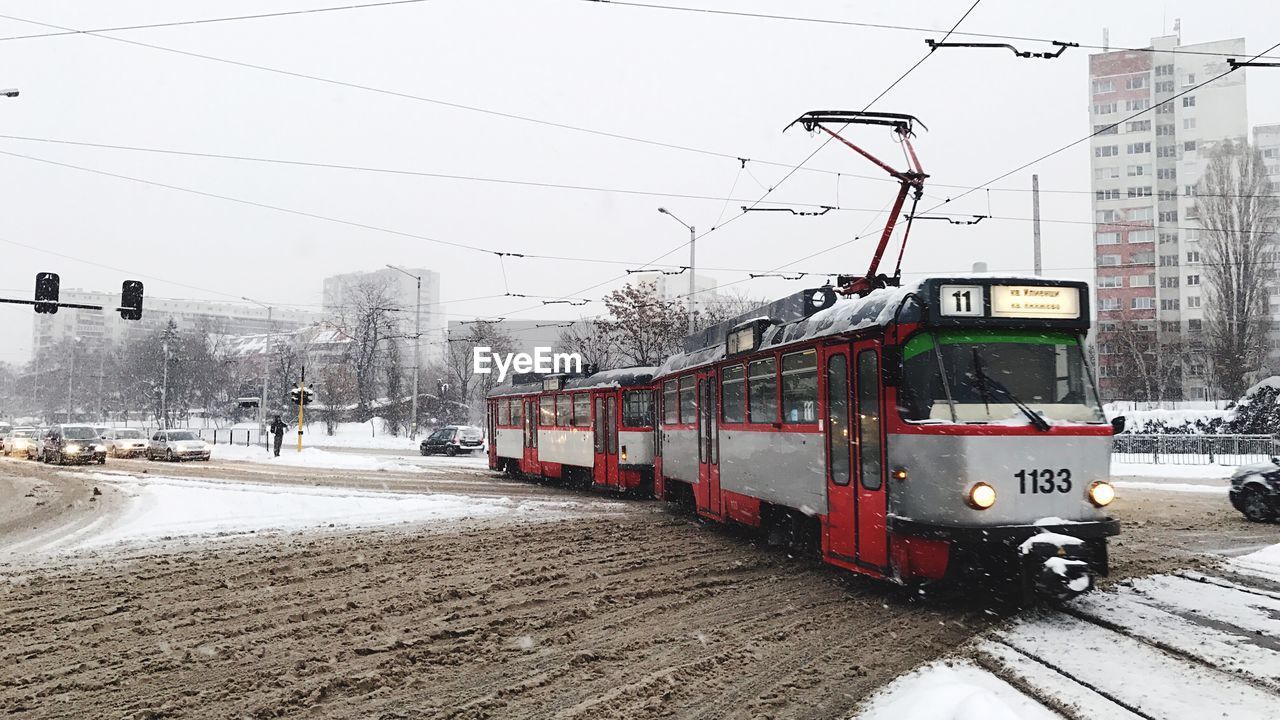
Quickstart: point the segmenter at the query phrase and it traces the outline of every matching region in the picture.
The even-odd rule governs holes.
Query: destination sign
[[[1075,287],[1047,286],[992,285],[990,289],[991,317],[1022,318],[1075,319],[1080,316],[1080,289]]]

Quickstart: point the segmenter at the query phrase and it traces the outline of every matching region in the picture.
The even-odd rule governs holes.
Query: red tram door
[[[529,472],[536,470],[538,466],[537,447],[537,436],[538,404],[535,398],[534,400],[524,400],[523,425],[524,438],[522,471]]]
[[[852,347],[855,409],[853,432],[855,448],[857,524],[858,560],[861,564],[884,570],[888,565],[887,500],[883,419],[883,398],[880,365],[879,341],[855,342]]]
[[[716,517],[720,517],[722,513],[718,448],[718,397],[715,377],[712,373],[698,376],[697,382],[698,412],[697,432],[699,465],[699,485],[703,490],[698,495],[699,510]]]
[[[851,422],[853,394],[850,379],[847,345],[821,348],[821,357],[825,413],[824,430],[828,502],[826,553],[844,562],[853,563],[857,558],[857,510],[853,477],[853,432]]]
[[[616,405],[616,398],[611,394],[597,394],[594,399],[595,406],[594,413],[593,439],[595,456],[594,461],[594,484],[611,487],[616,487],[620,484],[618,449],[618,429]]]

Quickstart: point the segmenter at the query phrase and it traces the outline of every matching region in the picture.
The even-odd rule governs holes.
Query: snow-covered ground
[[[1061,717],[1050,706],[1071,708],[1073,718],[1196,720],[1213,717],[1237,720],[1272,720],[1280,715],[1280,591],[1280,549],[1279,545],[1225,562],[1219,574],[1191,572],[1128,581],[1108,591],[1090,593],[1068,603],[1063,610],[1044,609],[1026,615],[978,639],[971,650],[981,663],[959,660],[935,662],[897,680],[872,697],[858,718],[865,720],[962,720]],[[1242,575],[1261,579],[1257,585],[1241,582]]]
[[[252,533],[340,527],[371,527],[397,524],[482,519],[515,518],[541,520],[563,517],[591,505],[593,513],[613,504],[606,502],[569,502],[423,493],[385,492],[345,488],[263,484],[106,472],[90,473],[96,484],[124,494],[124,507],[38,550],[73,551],[119,544],[133,544],[192,537],[223,536]]]
[[[1116,478],[1133,477],[1148,477],[1172,479],[1228,479],[1238,466],[1234,465],[1207,464],[1201,465],[1127,463],[1113,461],[1111,467],[1111,475]]]
[[[262,447],[218,445],[213,447],[212,459],[222,461],[245,462],[267,465],[362,471],[383,471],[429,473],[450,469],[483,469],[487,467],[487,457],[482,454],[452,457],[442,456],[421,457],[416,453],[400,455],[368,454],[338,452],[306,446],[300,453],[294,447],[285,447],[278,458]]]

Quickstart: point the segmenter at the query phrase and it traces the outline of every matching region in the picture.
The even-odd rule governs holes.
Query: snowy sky
[[[859,109],[925,53],[924,33],[676,12],[570,0],[437,0],[399,6],[113,33],[115,37],[372,87],[723,153],[724,158],[584,134],[83,35],[0,41],[0,86],[21,88],[21,98],[0,100],[0,134],[655,192],[755,199],[787,169],[751,162],[743,173],[732,156],[796,164],[822,142],[798,129],[780,132],[791,119],[810,109]],[[37,270],[60,271],[64,288],[116,289],[127,276],[144,280],[149,294],[228,301],[247,295],[278,304],[318,305],[324,275],[392,263],[433,268],[443,274],[443,300],[500,294],[506,290],[497,257],[411,237],[277,212],[0,154],[5,223],[0,228],[0,288],[7,297],[29,297]],[[702,231],[734,217],[741,202],[566,190],[88,148],[0,138],[0,153],[15,153],[494,250],[644,263],[685,241],[687,231],[655,211],[660,204]],[[916,142],[938,199],[959,191],[938,184],[976,185],[1088,133],[1087,49],[1072,49],[1055,61],[1020,60],[1000,50],[941,50],[872,108],[917,114],[931,129]],[[1095,13],[1075,3],[983,0],[960,29],[1100,44],[1105,25],[1113,46],[1144,46],[1180,18],[1184,43],[1243,36],[1254,53],[1280,40],[1280,4],[1258,2],[1097,3]],[[849,210],[813,219],[755,212],[698,241],[698,265],[763,272],[848,239],[878,218]],[[82,29],[339,5],[315,0],[46,2],[10,0],[0,8],[2,15]],[[904,263],[909,271],[962,271],[982,259],[996,271],[1030,269],[1030,223],[1009,221],[966,227],[920,224]],[[688,0],[701,7],[941,28],[951,27],[969,2],[865,3],[824,0]],[[623,273],[625,265],[507,258],[510,293],[563,296]],[[1046,271],[1058,275],[1089,277],[1090,226],[1048,222],[1043,226]],[[484,315],[531,319],[575,316],[579,308],[543,308],[525,298],[450,303],[451,319]],[[1044,190],[1088,190],[1087,143],[1036,166]],[[1251,124],[1280,121],[1280,70],[1253,70],[1248,78]],[[30,308],[0,305],[0,360],[24,360],[30,351]],[[800,171],[770,196],[784,202],[836,204],[835,177]],[[839,182],[841,207],[879,210],[890,200],[894,185],[845,177]],[[817,272],[862,271],[872,244],[863,240],[792,267]],[[1041,200],[1045,220],[1090,220],[1087,194],[1046,193]],[[874,169],[832,143],[807,166],[867,175]],[[997,215],[1030,218],[1028,192],[991,192],[990,209]],[[779,296],[822,280],[755,280],[734,286],[756,295]],[[896,160],[886,131],[865,129],[857,137]],[[48,32],[38,25],[0,19],[0,37]],[[951,207],[956,212],[987,213],[988,194],[974,193]],[[1029,170],[995,184],[999,188],[1029,188]],[[745,272],[710,271],[723,284],[743,279]],[[687,249],[663,260],[684,265]]]

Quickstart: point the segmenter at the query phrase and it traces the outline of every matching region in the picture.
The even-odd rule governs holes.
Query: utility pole
[[[169,358],[169,348],[167,338],[163,343],[164,360],[162,378],[161,401],[161,412],[160,425],[161,429],[167,429],[167,381]]]
[[[417,293],[415,308],[414,361],[412,388],[411,418],[409,427],[411,440],[416,439],[419,413],[419,377],[421,370],[421,299],[422,277],[409,272],[402,268],[387,264],[387,268],[400,272],[416,280]]]
[[[1032,174],[1033,223],[1034,255],[1033,260],[1034,274],[1039,277],[1042,273],[1040,214],[1039,189],[1038,174]]]
[[[68,380],[68,393],[66,421],[69,425],[72,421],[73,391],[74,367],[75,361],[77,338],[73,338],[70,349],[70,358]]]
[[[104,339],[103,345],[100,349],[100,364],[98,376],[98,405],[97,412],[98,422],[102,423],[106,421],[103,412],[104,378],[106,348],[106,344]]]
[[[689,333],[693,331],[694,318],[695,272],[695,258],[696,232],[695,227],[688,224],[663,207],[659,207],[657,211],[672,218],[688,229],[690,234],[689,246],[690,252],[688,292],[687,297],[687,320]]]
[[[247,297],[241,296],[243,300],[257,305],[266,309],[268,326],[266,345],[263,356],[262,379],[262,393],[260,398],[258,415],[260,436],[265,444],[267,439],[266,424],[266,406],[268,395],[268,383],[270,363],[270,355],[273,344],[273,328],[272,321],[273,307]]]
[[[301,369],[301,378],[299,384],[298,416],[297,435],[297,452],[302,452],[303,435],[303,431],[305,416],[304,412],[306,387],[305,384],[305,363]]]

